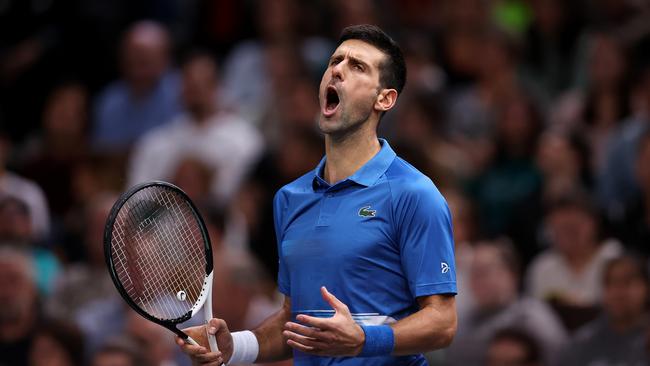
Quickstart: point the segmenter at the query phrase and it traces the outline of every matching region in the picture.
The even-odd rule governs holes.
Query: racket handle
[[[210,273],[209,278],[210,283],[208,289],[207,298],[203,306],[205,321],[207,325],[213,317],[212,306],[212,273]],[[210,348],[211,352],[215,352],[219,351],[215,335],[212,335],[207,332],[208,327],[206,325],[206,333]]]
[[[187,338],[183,340],[188,344],[198,346],[200,346],[192,337],[188,336],[187,337]]]

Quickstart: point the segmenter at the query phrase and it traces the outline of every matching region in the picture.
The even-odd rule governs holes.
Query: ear
[[[398,94],[395,89],[382,89],[378,95],[375,103],[374,108],[380,112],[385,112],[393,108],[396,102]]]

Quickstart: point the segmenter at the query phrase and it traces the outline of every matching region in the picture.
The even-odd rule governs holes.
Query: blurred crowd
[[[272,216],[272,198],[277,189],[314,168],[323,155],[323,139],[315,127],[318,112],[317,85],[343,26],[364,23],[380,25],[402,45],[408,67],[408,84],[395,109],[383,118],[379,131],[402,157],[433,179],[448,201],[453,215],[458,277],[458,333],[450,349],[428,354],[431,365],[647,365],[650,352],[648,257],[650,253],[650,3],[644,0],[135,0],[0,0],[0,365],[187,366],[168,331],[139,317],[120,300],[105,267],[102,237],[107,214],[120,193],[137,182],[158,178],[178,184],[197,204],[208,225],[215,256],[214,312],[234,330],[254,327],[282,304],[275,289],[277,254]]]

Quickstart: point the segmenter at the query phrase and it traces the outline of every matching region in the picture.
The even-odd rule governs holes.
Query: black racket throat
[[[140,315],[171,330],[182,339],[187,340],[189,336],[178,329],[177,324],[187,321],[205,304],[211,307],[211,301],[208,297],[212,281],[213,266],[211,245],[205,224],[193,202],[180,188],[167,182],[153,181],[134,186],[120,196],[109,214],[104,233],[104,248],[106,264],[113,282],[123,299]]]

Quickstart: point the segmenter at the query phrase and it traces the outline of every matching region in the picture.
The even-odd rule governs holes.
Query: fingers
[[[201,365],[210,366],[220,366],[224,363],[222,353],[218,352],[210,353],[206,348],[202,346],[198,346],[187,343],[182,339],[178,337],[175,337],[176,344],[180,347],[182,351],[190,357],[194,363]]]
[[[296,317],[296,320],[305,325],[323,330],[329,330],[333,328],[330,323],[332,318],[321,318],[309,316],[301,314]]]
[[[215,334],[219,331],[224,330],[228,330],[228,328],[226,322],[222,319],[212,318],[208,323],[208,332],[211,334]]]
[[[325,286],[321,286],[321,294],[323,298],[332,308],[338,312],[349,312],[347,305],[346,305],[337,298],[332,294],[329,292]]]
[[[308,327],[292,322],[285,323],[285,330],[296,334],[316,340],[323,341],[331,341],[331,334],[326,332],[321,331],[321,330],[316,328]]]
[[[304,346],[309,347],[312,349],[323,348],[327,345],[320,340],[315,338],[308,337],[286,330],[282,333],[286,338]]]
[[[182,339],[178,337],[176,337],[176,342],[179,346],[183,352],[191,356],[203,354],[208,352],[208,351],[205,347],[194,345],[187,343]]]

